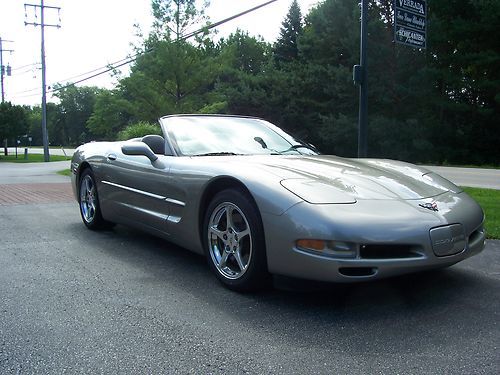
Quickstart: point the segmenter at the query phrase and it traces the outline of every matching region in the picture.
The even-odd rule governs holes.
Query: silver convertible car
[[[452,265],[482,251],[485,242],[484,215],[480,206],[458,187],[440,176],[421,167],[398,161],[374,159],[351,159],[319,154],[313,146],[301,142],[270,123],[258,118],[215,115],[176,115],[160,118],[161,135],[149,135],[123,142],[94,142],[79,146],[72,159],[72,184],[84,224],[90,229],[101,229],[116,223],[137,227],[197,253],[205,255],[213,272],[224,285],[238,291],[254,290],[265,285],[272,274],[330,282],[348,282],[370,280]]]

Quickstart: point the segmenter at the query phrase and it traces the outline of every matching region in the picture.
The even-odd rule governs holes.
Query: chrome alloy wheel
[[[240,278],[247,270],[252,258],[252,235],[248,221],[241,209],[233,203],[225,202],[218,205],[213,211],[210,217],[208,225],[208,234],[209,252],[212,260],[218,271],[226,278],[234,280]]]
[[[90,175],[85,175],[80,184],[80,208],[82,215],[83,219],[88,223],[93,222],[96,216],[96,190],[94,182]]]

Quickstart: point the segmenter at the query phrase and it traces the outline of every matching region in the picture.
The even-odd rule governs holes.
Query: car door
[[[171,156],[158,155],[158,161],[152,162],[148,157],[141,155],[125,155],[120,150],[107,154],[107,161],[105,177],[102,181],[107,190],[107,205],[104,209],[110,211],[110,220],[133,225],[149,230],[158,231],[168,235],[167,221],[169,217],[169,204],[168,200],[170,187],[169,165]]]

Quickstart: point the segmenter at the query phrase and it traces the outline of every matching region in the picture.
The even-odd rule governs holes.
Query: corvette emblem
[[[439,210],[436,202],[430,202],[432,203],[419,204],[420,207],[428,209],[433,211],[437,211]]]

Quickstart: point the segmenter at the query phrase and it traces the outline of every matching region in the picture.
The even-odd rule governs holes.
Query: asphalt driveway
[[[278,278],[276,288],[257,294],[238,294],[224,289],[211,274],[203,258],[156,238],[122,226],[103,232],[91,232],[84,227],[69,190],[48,201],[29,201],[30,191],[46,197],[41,185],[51,185],[69,189],[68,178],[62,181],[31,169],[32,177],[9,175],[10,185],[3,185],[6,175],[0,164],[0,196],[17,185],[29,190],[17,202],[0,202],[0,374],[66,373],[293,374],[431,374],[496,374],[500,372],[500,333],[498,326],[500,315],[500,241],[490,241],[482,253],[447,269],[376,282],[352,285],[330,285]]]
[[[278,281],[287,289],[273,289],[259,294],[241,295],[224,289],[210,273],[202,258],[158,239],[120,226],[109,232],[91,232],[82,226],[75,203],[0,206],[0,231],[2,238],[0,248],[0,373],[214,373],[221,374],[262,373],[417,374],[439,373],[462,374],[496,374],[499,369],[500,260],[498,242],[491,242],[482,254],[445,270],[371,283],[354,285],[311,285],[301,282]]]

